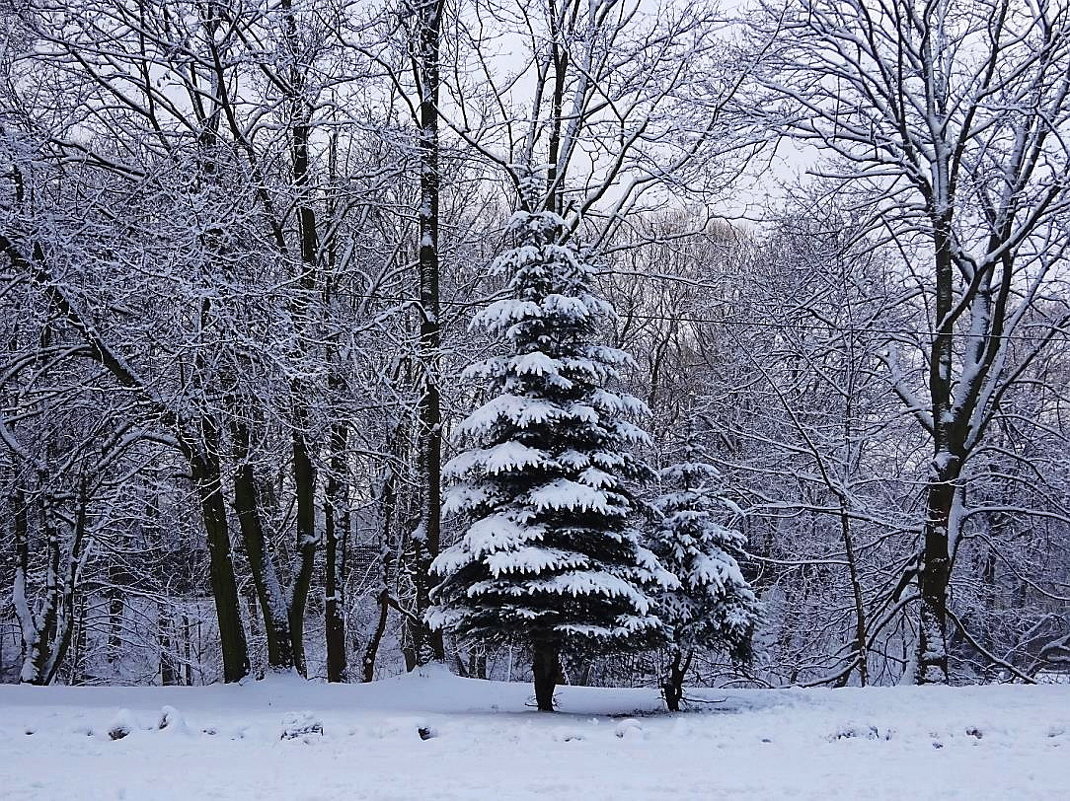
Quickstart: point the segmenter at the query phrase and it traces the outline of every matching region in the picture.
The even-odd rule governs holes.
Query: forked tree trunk
[[[672,658],[662,687],[668,711],[677,713],[680,709],[680,703],[683,697],[683,686],[684,680],[691,663],[693,655],[691,651],[686,652],[678,646],[674,646]]]
[[[560,679],[561,671],[558,646],[550,640],[536,640],[533,646],[533,661],[532,668],[536,702],[539,711],[554,712],[554,691]]]
[[[47,685],[53,682],[71,645],[74,628],[75,596],[84,550],[87,544],[88,496],[84,480],[78,494],[68,552],[64,553],[58,525],[61,517],[48,493],[37,496],[47,552],[47,563],[43,597],[39,601],[36,611],[30,609],[27,595],[28,533],[24,494],[17,490],[16,495],[21,499],[21,507],[15,506],[15,525],[16,569],[13,597],[16,614],[21,626],[24,658],[20,679],[23,684]]]
[[[232,423],[236,466],[234,473],[234,506],[262,616],[268,653],[268,663],[271,670],[286,671],[296,666],[289,611],[261,517],[260,487],[249,460],[251,456],[249,431],[243,423]]]

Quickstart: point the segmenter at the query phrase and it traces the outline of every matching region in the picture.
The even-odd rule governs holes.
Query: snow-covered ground
[[[879,799],[1007,801],[1070,799],[1070,687],[903,688],[788,691],[705,691],[705,711],[663,715],[654,690],[559,689],[557,715],[528,710],[529,685],[472,681],[435,673],[383,681],[372,685],[330,686],[281,677],[242,686],[198,688],[37,688],[0,686],[0,797],[6,801],[197,801],[216,799],[319,801],[474,799],[514,800],[679,799]],[[282,733],[320,724],[323,731],[285,739]],[[129,728],[129,735],[113,741],[108,731]],[[168,707],[169,726],[159,729],[163,708]]]

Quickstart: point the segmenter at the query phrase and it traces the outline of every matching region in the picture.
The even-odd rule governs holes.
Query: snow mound
[[[184,718],[174,706],[166,705],[162,707],[157,729],[172,735],[181,735],[190,733],[189,728]]]
[[[309,711],[288,713],[282,720],[282,728],[280,739],[287,740],[300,739],[308,743],[313,735],[323,736],[324,732],[322,720],[316,715]]]
[[[123,708],[118,711],[108,726],[106,730],[109,737],[113,741],[122,739],[130,735],[136,727],[134,719],[130,710]]]
[[[619,738],[629,740],[642,738],[643,728],[639,721],[634,718],[624,718],[617,723],[614,730],[615,736]]]

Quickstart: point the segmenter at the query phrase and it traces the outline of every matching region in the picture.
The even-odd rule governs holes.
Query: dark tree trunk
[[[570,68],[569,50],[562,43],[565,8],[560,10],[552,9],[549,16],[550,30],[550,58],[553,64],[554,80],[551,101],[551,124],[547,153],[548,163],[546,193],[544,209],[560,215],[564,214],[563,202],[564,172],[566,166],[561,160],[562,130],[564,123],[564,100]]]
[[[417,112],[420,183],[420,205],[418,210],[420,323],[420,354],[423,367],[423,385],[419,404],[418,467],[422,489],[420,528],[414,538],[414,574],[416,594],[416,622],[409,624],[416,664],[446,659],[441,633],[429,631],[421,621],[430,604],[430,565],[439,552],[441,535],[441,454],[442,442],[439,376],[441,333],[439,285],[439,222],[440,186],[438,108],[440,85],[440,38],[444,0],[414,0],[416,25],[413,64],[420,100]]]
[[[345,377],[345,369],[341,352],[339,331],[331,331],[326,351],[328,370],[328,395],[332,406],[331,415],[333,420],[328,443],[330,454],[329,472],[325,489],[325,634],[327,658],[327,678],[329,682],[344,682],[349,680],[346,621],[345,588],[350,527],[349,492],[349,475],[347,457],[350,422],[348,415],[347,401],[350,395]],[[325,250],[328,268],[324,289],[324,305],[330,315],[337,281],[337,237],[328,236]],[[337,182],[337,135],[331,136],[328,163],[331,186]],[[334,195],[328,194],[326,208],[329,222],[338,218]],[[315,217],[308,221],[314,232]]]
[[[685,652],[677,647],[673,647],[673,654],[664,683],[662,687],[668,711],[673,712],[680,712],[680,703],[683,697],[683,684],[693,656],[692,652]]]
[[[937,326],[929,356],[929,388],[932,406],[934,456],[926,490],[926,516],[918,581],[920,595],[919,630],[915,681],[919,684],[948,683],[947,629],[947,590],[950,578],[949,527],[962,460],[955,451],[963,433],[960,416],[970,414],[970,409],[954,409],[954,379],[952,373],[954,324],[953,307],[954,267],[951,252],[951,217],[953,210],[949,207],[934,220],[934,235],[936,278],[935,318]]]
[[[218,446],[218,432],[210,421],[202,420],[203,440],[211,447],[199,453],[186,449],[194,483],[197,489],[208,546],[210,566],[210,580],[217,616],[225,682],[236,682],[248,676],[250,666],[246,639],[240,613],[240,601],[233,565],[225,502],[222,494],[220,465],[214,449]]]
[[[192,666],[193,662],[192,643],[192,634],[190,620],[188,615],[183,612],[182,619],[182,663],[180,666],[183,678],[183,684],[186,686],[193,686],[193,681]],[[198,631],[201,629],[198,623]]]
[[[374,672],[377,653],[387,625],[389,613],[391,587],[394,580],[394,522],[398,503],[396,478],[392,468],[387,467],[381,483],[379,495],[382,514],[382,528],[380,532],[380,573],[382,584],[378,597],[379,615],[376,627],[364,651],[362,662],[362,681],[369,682],[374,681]],[[395,424],[389,439],[388,447],[393,457],[400,460],[400,446],[401,440],[400,425]]]
[[[561,672],[558,647],[554,642],[539,640],[534,643],[532,669],[537,709],[541,711],[554,712],[554,691],[560,680]]]
[[[310,183],[310,160],[311,108],[306,92],[306,64],[302,63],[302,46],[291,0],[282,0],[280,7],[286,19],[286,46],[289,63],[287,88],[292,119],[290,144],[293,180],[298,193],[297,215],[299,228],[301,269],[297,292],[290,305],[301,336],[301,347],[314,347],[309,337],[313,327],[309,312],[309,298],[316,288],[320,246],[316,214],[307,195]],[[315,495],[317,478],[313,456],[314,450],[309,441],[309,425],[308,388],[303,380],[296,378],[291,383],[292,446],[294,490],[296,498],[296,533],[298,564],[291,591],[288,614],[294,665],[303,676],[307,673],[303,635],[306,608],[311,586],[319,540],[315,527],[316,517]]]
[[[318,539],[315,529],[315,494],[316,472],[311,460],[303,432],[295,431],[293,446],[295,488],[297,508],[297,532],[298,569],[294,580],[289,608],[289,624],[294,665],[302,675],[306,675],[307,669],[305,662],[303,635],[305,612],[315,564],[315,557],[318,545]],[[295,412],[296,426],[303,426],[307,417],[303,407]]]
[[[863,590],[859,576],[853,536],[846,498],[840,497],[840,512],[841,532],[845,548],[855,609],[855,646],[860,685],[867,686],[869,682],[868,675],[868,663],[867,626]],[[845,674],[845,679],[849,674]]]
[[[926,490],[926,517],[923,551],[918,576],[920,596],[919,633],[916,684],[936,684],[947,683],[949,679],[947,640],[947,598],[950,576],[949,530],[957,491],[958,461],[953,459],[933,467],[934,476]]]
[[[330,441],[331,451],[330,472],[326,483],[325,544],[326,573],[325,584],[325,629],[327,660],[327,682],[346,682],[348,669],[346,647],[344,551],[348,535],[347,491],[345,454],[349,428],[343,423],[336,423],[332,428]]]
[[[361,681],[366,682],[372,682],[374,678],[375,663],[378,650],[387,625],[389,606],[389,592],[385,587],[380,593],[378,600],[380,608],[378,621],[372,636],[369,641],[362,658],[362,672]]]
[[[78,604],[79,609],[75,633],[73,639],[71,660],[72,664],[71,677],[71,683],[75,685],[85,685],[91,678],[87,656],[87,640],[88,594],[90,589],[86,588],[81,597]]]
[[[236,466],[234,474],[234,506],[263,621],[268,653],[268,663],[271,670],[286,671],[295,666],[288,610],[281,594],[281,584],[272,557],[260,513],[260,498],[259,485],[250,462],[249,433],[243,423],[233,423],[233,432]]]

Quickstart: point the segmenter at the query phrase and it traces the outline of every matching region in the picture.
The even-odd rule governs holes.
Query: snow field
[[[1066,801],[1070,796],[1070,686],[691,692],[720,703],[699,704],[705,711],[662,715],[656,690],[559,689],[557,715],[529,710],[530,685],[472,681],[432,672],[365,685],[329,686],[281,676],[239,687],[179,688],[55,688],[0,687],[0,797],[6,801],[226,801],[285,798],[289,801],[388,801],[444,799],[542,800],[645,799],[958,799],[974,801]],[[115,740],[109,732],[125,727],[130,733]]]

